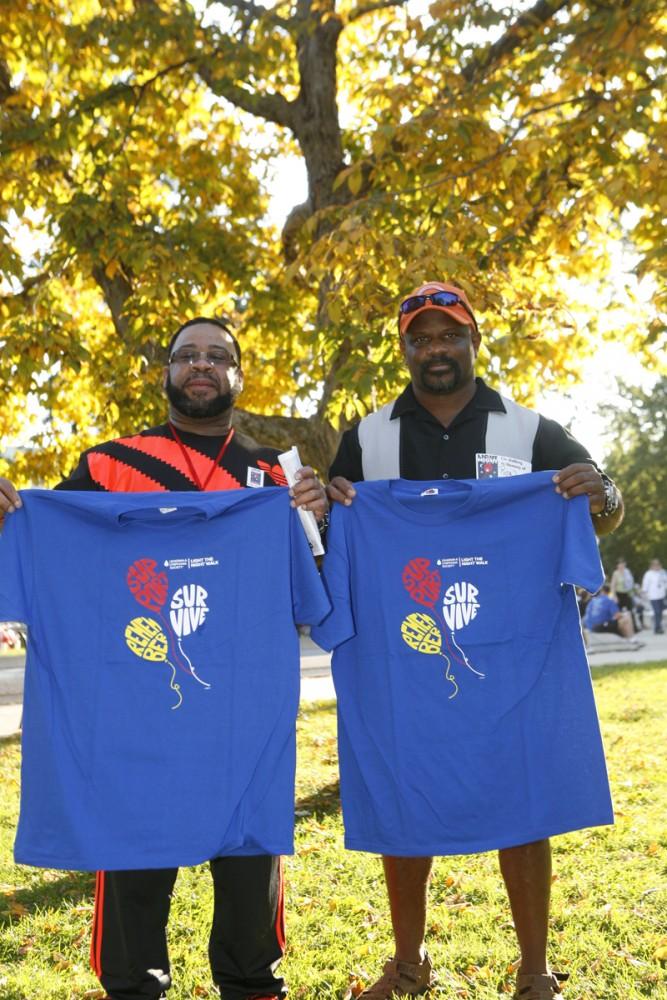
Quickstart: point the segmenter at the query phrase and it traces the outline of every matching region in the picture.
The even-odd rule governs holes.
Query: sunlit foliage
[[[13,469],[15,478],[58,479],[82,446],[160,419],[162,348],[178,321],[203,312],[233,313],[242,323],[248,383],[243,406],[262,414],[292,417],[276,436],[301,440],[322,468],[335,440],[335,427],[389,397],[404,380],[395,336],[396,296],[426,277],[451,277],[466,286],[481,316],[485,364],[524,401],[544,386],[573,383],[582,357],[595,351],[601,335],[599,317],[610,302],[627,304],[628,325],[613,331],[655,367],[665,344],[666,149],[665,88],[667,20],[661,0],[539,0],[533,5],[495,0],[436,0],[429,9],[391,0],[285,0],[267,8],[248,0],[218,2],[7,0],[0,19],[0,263],[4,277],[0,292],[0,442],[14,439],[25,427],[30,407],[42,406],[33,451]],[[269,172],[278,158],[288,153],[304,157],[309,191],[279,232],[267,218]],[[611,250],[622,238],[636,255],[637,273],[653,283],[653,302],[633,303],[633,286],[611,269]],[[317,419],[304,426],[297,404],[317,405]],[[589,289],[572,302],[572,277]],[[271,424],[258,422],[259,435],[267,439]]]

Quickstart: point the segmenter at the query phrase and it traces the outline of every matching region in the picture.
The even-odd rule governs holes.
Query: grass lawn
[[[555,839],[551,957],[556,968],[572,973],[566,988],[566,1000],[632,1000],[667,997],[667,662],[593,669],[606,747],[617,817],[616,826],[579,832]],[[300,719],[296,854],[286,861],[288,950],[283,965],[293,1000],[342,997],[349,984],[356,991],[378,972],[392,948],[380,861],[374,856],[344,851],[338,801],[335,714],[332,704],[306,705]],[[92,875],[15,867],[11,860],[19,792],[19,745],[17,739],[0,740],[0,1000],[93,1000],[103,994],[88,967],[89,928],[92,916]],[[480,1000],[509,992],[516,946],[494,854],[439,859],[434,875],[429,916],[429,949],[441,977],[432,997]],[[215,997],[205,958],[211,907],[211,886],[206,866],[180,872],[170,923],[170,936],[174,981],[169,1000]]]

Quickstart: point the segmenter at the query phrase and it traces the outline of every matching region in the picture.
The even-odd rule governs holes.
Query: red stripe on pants
[[[104,892],[105,886],[104,875],[104,871],[98,871],[96,875],[95,899],[91,939],[90,962],[91,968],[99,978],[101,972],[101,949],[103,926]]]

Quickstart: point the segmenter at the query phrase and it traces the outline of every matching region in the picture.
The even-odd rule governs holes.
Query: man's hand
[[[12,513],[22,506],[22,503],[19,495],[10,481],[0,477],[0,523],[6,513]]]
[[[330,483],[326,489],[327,496],[332,503],[337,502],[349,506],[356,495],[356,491],[352,483],[342,476],[336,476]]]
[[[310,466],[304,466],[296,474],[297,483],[290,489],[290,495],[293,499],[292,506],[312,511],[319,522],[329,510],[326,492]]]
[[[592,465],[584,463],[575,463],[564,468],[553,477],[557,492],[567,499],[580,495],[587,495],[589,499],[589,509],[592,514],[601,512],[605,505],[605,495],[603,481],[601,475]]]

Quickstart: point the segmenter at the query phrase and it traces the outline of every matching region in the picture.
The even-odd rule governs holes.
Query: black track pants
[[[283,980],[275,975],[284,947],[283,881],[281,857],[261,856],[217,858],[210,862],[214,885],[214,912],[209,944],[209,957],[214,982],[218,985],[223,1000],[245,1000],[250,997],[283,997],[286,993]],[[111,1000],[157,1000],[171,984],[166,932],[172,892],[178,869],[98,872],[90,963]]]

